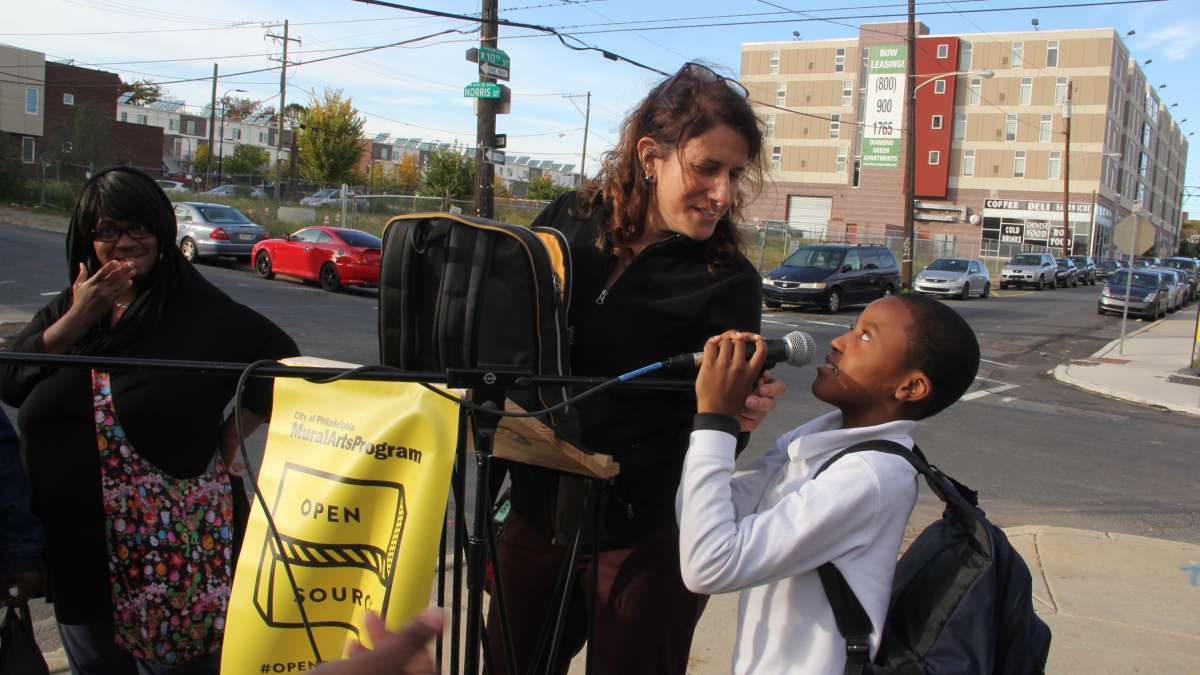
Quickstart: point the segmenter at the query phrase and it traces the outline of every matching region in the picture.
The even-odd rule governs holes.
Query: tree
[[[570,188],[555,185],[549,177],[544,175],[536,175],[530,178],[527,193],[529,199],[548,201],[554,199],[560,195],[570,191]]]
[[[131,83],[122,83],[118,90],[119,94],[131,93],[132,94],[127,103],[130,105],[146,105],[157,101],[161,99],[162,91],[161,86],[144,78]]]
[[[242,121],[252,116],[257,110],[259,106],[258,102],[247,98],[243,98],[232,96],[226,96],[220,102],[224,110],[224,117],[229,120],[234,121]]]
[[[401,194],[416,194],[421,182],[421,172],[418,155],[414,153],[405,153],[400,159],[397,167],[395,180],[397,189]]]
[[[258,177],[262,176],[268,162],[269,157],[265,148],[243,144],[238,144],[231,157],[224,159],[223,166],[224,173],[228,175],[248,175]]]
[[[507,186],[499,175],[494,175],[493,180],[493,196],[496,198],[511,198],[511,193]]]
[[[351,182],[356,172],[356,166],[362,154],[360,140],[365,121],[354,109],[351,98],[343,99],[341,90],[333,90],[327,88],[321,97],[312,97],[309,106],[299,114],[299,126],[297,139],[300,169],[303,175],[311,181],[324,184]]]
[[[429,164],[420,184],[419,194],[440,197],[447,191],[451,199],[466,199],[472,196],[474,184],[474,159],[464,154],[456,146],[435,151],[429,156]]]
[[[209,151],[209,147],[206,143],[199,145],[193,154],[193,158],[191,166],[191,172],[195,175],[204,176],[208,173],[211,154]]]

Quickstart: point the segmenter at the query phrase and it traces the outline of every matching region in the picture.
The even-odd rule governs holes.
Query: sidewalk
[[[14,225],[64,234],[67,230],[70,214],[48,210],[36,212],[29,208],[0,205],[0,223]]]
[[[1135,672],[1162,675],[1194,673],[1200,652],[1200,579],[1200,546],[1129,535],[1043,526],[1010,527],[1005,533],[1031,569],[1035,609],[1054,633],[1047,672],[1051,675],[1127,675]],[[729,674],[737,620],[737,594],[713,595],[698,627],[693,643],[689,673],[696,675]],[[583,653],[572,662],[571,675],[584,674]]]
[[[1200,416],[1200,386],[1169,380],[1182,369],[1188,367],[1196,328],[1196,315],[1200,302],[1126,336],[1123,353],[1119,353],[1119,340],[1113,341],[1089,358],[1057,366],[1053,372],[1057,380],[1092,392],[1141,404],[1157,406],[1178,412]]]

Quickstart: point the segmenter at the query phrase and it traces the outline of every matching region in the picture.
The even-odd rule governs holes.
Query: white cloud
[[[1156,45],[1159,52],[1165,55],[1167,61],[1180,61],[1189,59],[1196,47],[1200,45],[1200,23],[1194,22],[1180,23],[1155,31],[1149,35],[1149,40]]]

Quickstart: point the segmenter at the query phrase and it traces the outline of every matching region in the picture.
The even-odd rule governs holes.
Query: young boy
[[[811,388],[815,397],[838,408],[781,436],[774,448],[740,472],[733,472],[738,425],[735,419],[766,357],[761,341],[748,362],[745,343],[762,337],[732,331],[708,340],[697,381],[698,411],[677,497],[682,578],[691,591],[707,594],[740,591],[738,629],[733,661],[734,673],[843,673],[846,645],[838,629],[816,569],[831,560],[839,569],[870,616],[874,630],[869,643],[872,658],[876,652],[888,607],[900,541],[917,496],[916,472],[901,456],[866,451],[841,458],[815,480],[811,476],[840,450],[862,441],[887,438],[911,449],[916,421],[936,414],[960,398],[973,381],[979,365],[979,346],[973,331],[957,313],[937,301],[916,295],[886,297],[869,305],[849,331],[836,338]]]

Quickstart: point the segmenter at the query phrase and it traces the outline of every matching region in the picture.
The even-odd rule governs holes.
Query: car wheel
[[[1101,316],[1105,315],[1105,313],[1103,309],[1099,307],[1098,306],[1097,311],[1098,315],[1102,315]]]
[[[197,256],[197,251],[195,242],[189,238],[184,238],[180,244],[180,250],[184,258],[189,262],[194,262]]]
[[[1078,287],[1079,283],[1078,279],[1076,278],[1071,281],[1071,287]]]
[[[970,299],[970,288],[969,283],[964,283],[960,298],[961,300],[966,301]]]
[[[831,314],[835,314],[841,309],[841,293],[839,289],[835,288],[828,293],[824,308],[826,313]]]
[[[265,251],[259,253],[255,262],[255,269],[258,275],[264,279],[273,279],[275,276],[269,256]]]
[[[982,294],[981,293],[981,298],[985,299],[990,296],[990,283],[985,283]]]
[[[883,297],[887,297],[893,295],[895,292],[895,288],[890,283],[884,287],[883,293]]]
[[[1037,283],[1035,287],[1038,291],[1044,290],[1046,287],[1046,283],[1044,275],[1039,277],[1039,278]]]
[[[779,309],[781,306],[781,302],[775,301],[764,301],[765,308],[774,309]]]
[[[329,292],[336,292],[341,289],[340,279],[337,272],[336,267],[333,263],[325,263],[320,270],[320,284],[322,289]]]

